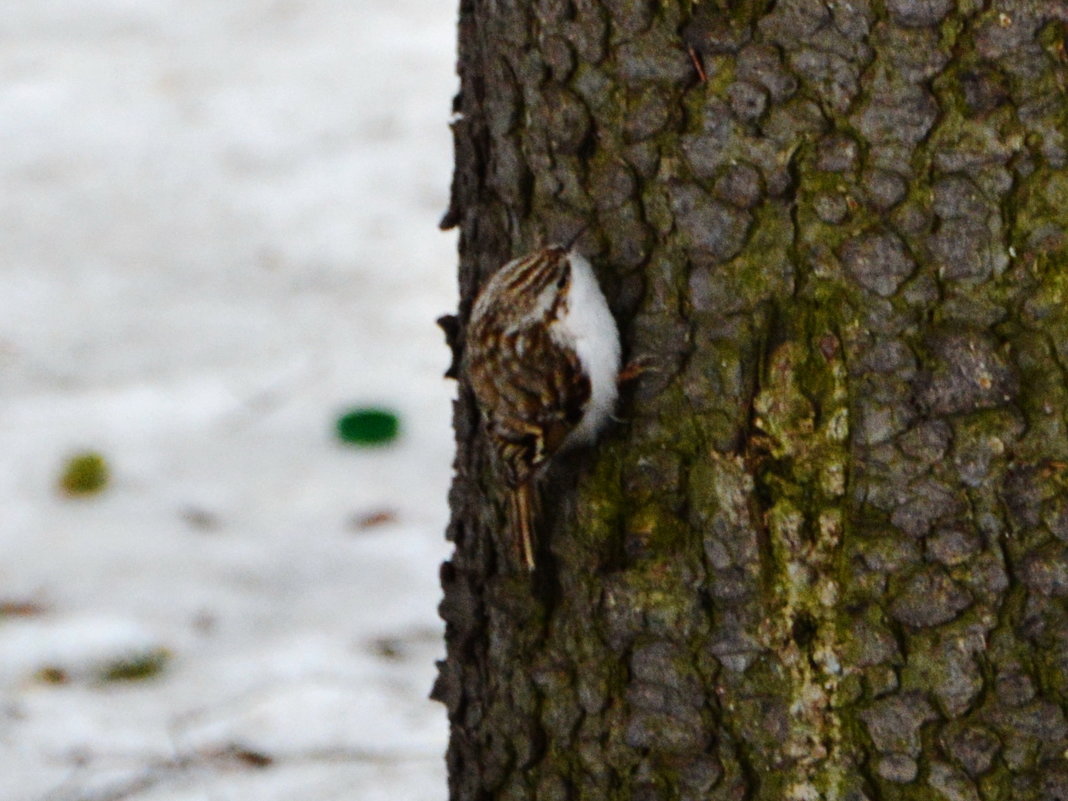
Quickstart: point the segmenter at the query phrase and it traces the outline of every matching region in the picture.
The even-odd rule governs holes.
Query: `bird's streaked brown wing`
[[[582,370],[576,352],[553,341],[547,325],[533,325],[499,336],[490,344],[493,357],[470,361],[468,371],[479,405],[486,413],[489,428],[507,473],[508,484],[516,486],[529,480],[539,467],[558,450],[567,435],[579,421],[590,395],[590,380]]]

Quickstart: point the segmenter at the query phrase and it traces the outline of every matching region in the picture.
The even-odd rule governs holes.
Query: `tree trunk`
[[[442,572],[448,650],[435,691],[452,721],[448,761],[452,800],[855,799],[1068,800],[1068,200],[1067,5],[1057,0],[778,0],[617,0],[463,0],[460,17],[460,69],[454,197],[446,222],[461,228],[461,299],[456,350],[476,290],[503,261],[588,226],[576,246],[593,262],[622,331],[626,355],[649,366],[622,394],[618,423],[592,448],[563,457],[544,487],[539,568],[532,577],[511,566],[502,491],[463,377],[455,416],[458,450],[449,534],[457,550]]]

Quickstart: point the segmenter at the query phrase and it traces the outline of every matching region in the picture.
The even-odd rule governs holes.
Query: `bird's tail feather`
[[[532,482],[524,482],[510,492],[511,506],[512,530],[515,537],[520,559],[527,570],[531,571],[535,570],[534,541],[534,528],[535,506],[534,488]]]

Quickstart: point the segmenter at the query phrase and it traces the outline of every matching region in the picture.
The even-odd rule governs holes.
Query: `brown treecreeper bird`
[[[537,481],[553,456],[564,448],[591,441],[611,417],[617,398],[617,379],[620,369],[620,342],[618,329],[588,260],[565,246],[551,246],[506,263],[490,279],[476,298],[467,331],[462,365],[486,424],[486,429],[509,492],[509,524],[527,570],[535,569],[534,526],[537,501]]]

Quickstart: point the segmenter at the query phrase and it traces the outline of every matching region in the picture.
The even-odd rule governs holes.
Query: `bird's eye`
[[[561,275],[556,284],[557,288],[561,290],[565,288],[568,282],[569,278],[569,273],[565,270]]]

